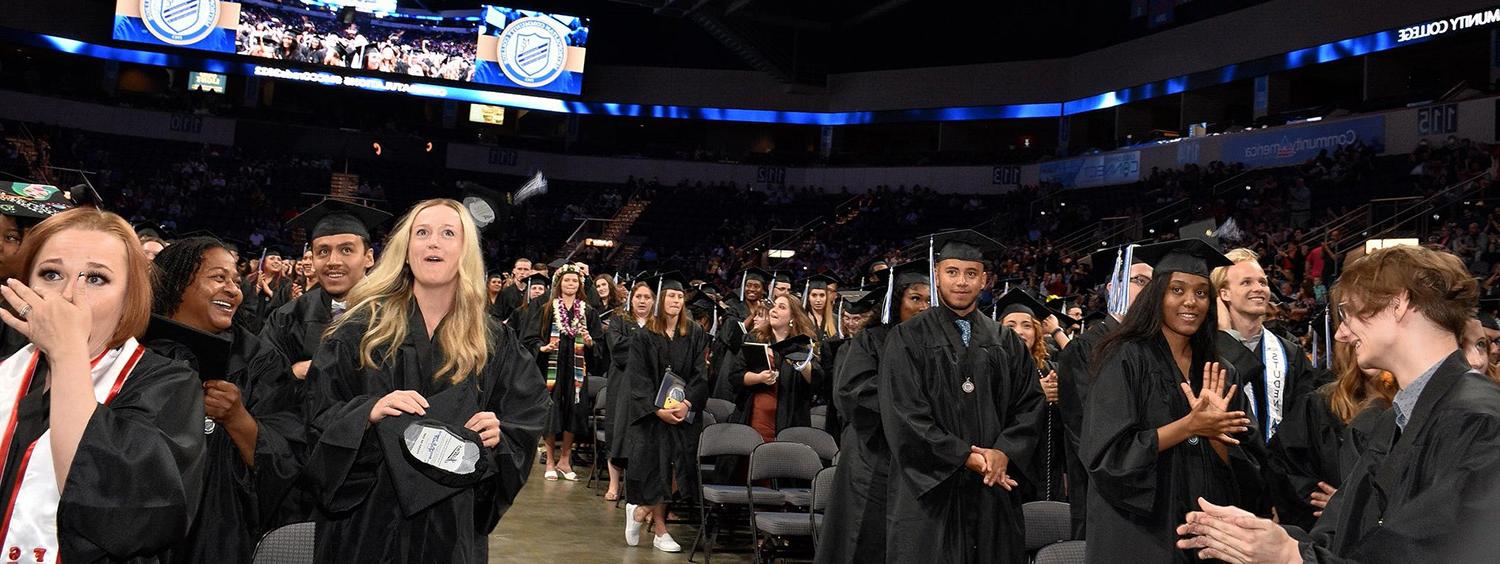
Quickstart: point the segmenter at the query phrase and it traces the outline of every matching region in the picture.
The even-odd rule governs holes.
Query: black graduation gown
[[[205,446],[202,388],[198,376],[188,365],[145,350],[112,403],[96,408],[84,431],[59,502],[56,525],[63,562],[120,562],[145,563],[166,562],[167,551],[186,537],[200,500],[204,482]],[[23,454],[50,426],[50,392],[46,386],[46,357],[41,358],[27,394],[20,402],[14,435],[7,455],[0,495],[7,501],[13,497]]]
[[[1269,515],[1260,504],[1263,499],[1259,461],[1245,446],[1261,439],[1253,422],[1249,431],[1234,436],[1243,444],[1228,447],[1229,463],[1221,461],[1206,438],[1194,437],[1158,453],[1157,429],[1188,414],[1191,409],[1179,386],[1184,380],[1163,336],[1155,336],[1144,340],[1123,342],[1103,363],[1090,389],[1085,410],[1080,454],[1091,476],[1088,497],[1088,562],[1114,562],[1124,553],[1141,562],[1193,562],[1191,554],[1176,548],[1176,529],[1188,511],[1197,510],[1199,496],[1219,505],[1237,505],[1260,515]],[[1192,361],[1191,387],[1201,390],[1204,359],[1199,352]],[[1243,394],[1237,394],[1231,403],[1232,409],[1249,411]]]
[[[522,325],[515,327],[524,348],[534,355],[536,364],[544,380],[549,356],[557,356],[557,381],[550,393],[552,405],[544,435],[560,438],[564,432],[571,432],[581,441],[592,437],[587,421],[592,409],[592,392],[589,388],[587,376],[596,376],[605,372],[604,365],[608,363],[599,357],[599,338],[605,335],[600,323],[598,309],[587,304],[585,308],[585,323],[589,334],[595,338],[595,346],[585,346],[586,372],[582,387],[576,395],[571,382],[574,366],[574,355],[568,338],[561,338],[557,350],[551,353],[542,353],[538,350],[549,343],[554,315],[547,306],[549,298],[540,298],[531,303],[520,316]]]
[[[628,361],[630,357],[630,347],[636,333],[643,329],[632,319],[617,317],[609,326],[605,336],[610,365],[608,377],[609,385],[607,414],[610,427],[608,435],[610,442],[610,458],[615,461],[617,466],[623,467],[628,454],[624,448],[626,433],[630,420],[628,416],[632,389],[626,371]]]
[[[712,397],[734,402],[738,391],[731,383],[732,377],[728,372],[734,363],[731,359],[739,356],[742,346],[746,339],[746,331],[739,320],[727,318],[722,321],[711,345],[710,365],[717,377],[712,393]]]
[[[1072,498],[1065,492],[1066,459],[1065,452],[1065,432],[1062,425],[1059,406],[1055,404],[1047,404],[1038,423],[1036,451],[1033,456],[1036,461],[1036,474],[1020,481],[1017,490],[1019,496],[1023,502],[1038,501],[1067,501]],[[1040,365],[1035,373],[1038,379],[1056,367],[1050,362],[1045,362]]]
[[[776,427],[777,432],[789,427],[810,426],[812,393],[823,377],[821,364],[815,357],[811,365],[811,381],[806,380],[789,360],[777,359],[778,378],[775,387],[777,396]],[[725,370],[719,376],[729,380],[729,385],[735,392],[734,401],[736,409],[729,422],[749,425],[755,393],[769,388],[764,384],[745,386],[744,377],[746,364],[742,350],[735,354],[726,354]]]
[[[1480,373],[1471,371],[1460,351],[1447,357],[1424,387],[1403,431],[1395,424],[1395,410],[1383,410],[1360,459],[1311,532],[1299,546],[1304,562],[1493,562],[1500,551],[1500,537],[1493,526],[1500,521],[1500,390]]]
[[[1058,413],[1063,426],[1068,492],[1072,522],[1073,539],[1086,539],[1087,494],[1089,478],[1085,465],[1079,455],[1079,445],[1081,441],[1084,407],[1090,383],[1093,377],[1093,358],[1097,344],[1103,341],[1120,323],[1112,316],[1106,316],[1104,320],[1088,328],[1072,340],[1057,356],[1057,367],[1059,390]]]
[[[523,294],[525,290],[518,288],[513,283],[505,285],[490,308],[489,313],[501,321],[508,320],[515,311],[522,306],[525,301]]]
[[[706,352],[711,338],[694,323],[689,323],[687,334],[670,339],[643,329],[637,330],[630,341],[624,380],[628,381],[629,399],[621,416],[628,421],[623,448],[629,462],[625,472],[627,501],[637,505],[653,505],[670,499],[674,478],[681,491],[696,492],[696,445],[700,428],[696,418],[708,396],[710,381],[706,365]],[[662,376],[669,366],[686,384],[686,397],[694,414],[694,421],[669,425],[656,416],[656,399]]]
[[[292,364],[312,359],[321,346],[323,334],[332,321],[332,297],[320,286],[305,293],[297,299],[278,308],[268,315],[259,335],[277,349]],[[274,517],[274,525],[318,519],[316,496],[311,490],[311,484],[304,479],[286,494]],[[286,435],[299,463],[305,462],[308,446],[304,432]],[[293,379],[289,386],[305,405],[307,392],[305,381]]]
[[[204,461],[204,484],[196,518],[187,538],[172,550],[170,562],[250,562],[259,537],[272,527],[279,501],[299,474],[301,466],[292,444],[300,444],[302,431],[301,398],[289,385],[293,380],[287,360],[266,342],[240,327],[232,327],[233,345],[223,379],[240,388],[242,401],[250,415],[256,419],[257,437],[254,452],[255,465],[252,469],[244,463],[225,426],[204,422],[206,449]],[[171,340],[157,340],[147,344],[156,353],[197,366],[197,359],[190,349]],[[287,435],[295,435],[296,443],[287,439]]]
[[[1270,492],[1280,523],[1310,529],[1317,520],[1312,514],[1317,509],[1306,502],[1312,492],[1318,491],[1317,483],[1322,481],[1338,489],[1342,481],[1339,459],[1345,434],[1345,424],[1336,417],[1328,404],[1328,391],[1324,386],[1306,393],[1290,404],[1278,431],[1269,444],[1266,474],[1268,487],[1276,489]]]
[[[823,564],[842,563],[879,563],[885,561],[886,503],[891,457],[882,428],[879,395],[879,359],[885,340],[891,329],[890,325],[877,325],[864,329],[840,349],[838,362],[833,377],[834,401],[846,418],[838,464],[835,470],[833,492],[826,510],[821,539],[817,546],[816,561]]]
[[[493,346],[489,360],[480,373],[455,384],[434,378],[444,356],[428,335],[414,301],[406,340],[400,344],[394,361],[370,370],[360,366],[359,344],[369,325],[353,319],[324,341],[309,370],[309,453],[306,471],[319,488],[320,498],[331,520],[318,524],[316,562],[404,562],[485,563],[487,556],[487,538],[528,478],[547,411],[548,396],[533,361],[509,328],[492,322]],[[428,398],[456,387],[476,388],[482,410],[494,412],[500,418],[502,437],[496,448],[484,450],[498,473],[409,517],[402,512],[393,475],[368,415],[376,401],[395,390],[413,390]]]
[[[1282,423],[1274,433],[1269,430],[1267,399],[1271,392],[1265,378],[1265,367],[1261,351],[1252,351],[1230,334],[1219,330],[1216,334],[1216,350],[1223,360],[1233,365],[1241,382],[1252,384],[1249,390],[1241,388],[1252,402],[1253,410],[1247,410],[1262,431],[1263,443],[1250,450],[1259,456],[1269,497],[1282,523],[1310,526],[1314,519],[1312,515],[1313,508],[1307,504],[1308,495],[1316,488],[1317,480],[1306,474],[1287,475],[1288,468],[1276,462],[1303,456],[1277,452],[1287,445],[1274,440],[1293,412],[1300,409],[1303,400],[1325,382],[1327,373],[1312,366],[1299,345],[1271,332],[1279,340],[1288,360],[1286,379],[1282,393]],[[1313,445],[1292,445],[1296,447]]]
[[[984,487],[981,477],[964,467],[973,446],[1001,449],[1010,459],[1009,471],[1023,477],[1033,472],[1037,427],[1045,403],[1030,354],[1014,333],[976,311],[966,317],[971,323],[971,343],[964,347],[954,321],[959,317],[947,307],[934,307],[891,329],[880,357],[878,393],[883,430],[893,457],[887,511],[887,560],[891,562],[935,562],[954,563],[1025,562],[1023,522],[1017,497],[998,486]],[[971,378],[975,391],[966,394],[961,386]]]

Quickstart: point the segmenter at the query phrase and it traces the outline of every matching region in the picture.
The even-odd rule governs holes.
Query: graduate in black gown
[[[604,373],[594,335],[605,335],[600,323],[600,310],[585,298],[585,287],[591,287],[586,273],[576,265],[562,265],[554,271],[550,297],[529,304],[520,324],[514,327],[527,350],[533,354],[551,392],[552,409],[544,435],[545,479],[577,481],[578,477],[572,466],[572,455],[575,437],[590,435],[586,421],[592,406],[588,377]],[[560,453],[555,446],[561,441]]]
[[[1478,295],[1478,284],[1456,256],[1420,247],[1402,246],[1377,250],[1347,264],[1336,289],[1340,323],[1334,338],[1353,346],[1358,366],[1389,371],[1400,388],[1390,409],[1381,413],[1360,458],[1310,533],[1254,517],[1239,508],[1207,504],[1187,516],[1179,546],[1202,549],[1201,556],[1241,562],[1489,562],[1500,552],[1500,535],[1494,534],[1500,513],[1500,388],[1470,366],[1457,346]]]
[[[26,337],[30,343],[0,363],[0,420],[9,420],[0,452],[4,457],[0,488],[5,504],[3,540],[8,560],[31,562],[163,562],[170,548],[186,536],[200,497],[203,480],[204,433],[203,388],[191,367],[149,351],[137,341],[150,319],[151,267],[128,223],[112,213],[80,208],[57,214],[32,229],[17,255],[18,278],[11,278],[0,292],[10,309],[0,312],[0,320]]]
[[[523,257],[515,259],[511,269],[512,283],[506,285],[500,292],[495,301],[491,304],[490,313],[500,320],[508,320],[515,311],[529,301],[529,290],[527,280],[533,273],[531,260]]]
[[[301,397],[287,361],[273,346],[232,321],[242,299],[233,258],[221,242],[205,236],[178,240],[157,255],[153,297],[154,324],[180,327],[188,338],[148,329],[146,345],[166,357],[190,362],[203,381],[206,443],[204,486],[197,515],[188,538],[172,550],[172,562],[249,562],[260,536],[270,529],[280,501],[301,471],[300,454],[293,450],[302,443]],[[217,340],[225,344],[221,351],[204,351],[195,341]]]
[[[630,354],[630,347],[636,333],[644,327],[652,312],[655,301],[655,290],[648,280],[634,281],[624,312],[616,315],[606,334],[606,345],[610,362],[609,374],[608,414],[610,446],[609,455],[609,472],[610,482],[605,495],[606,501],[614,502],[619,499],[622,469],[628,464],[628,453],[624,450],[626,431],[631,421],[624,414],[629,412],[631,389],[626,370]]]
[[[720,300],[721,305],[726,306],[726,317],[721,322],[720,329],[715,334],[709,363],[717,376],[712,397],[735,402],[737,391],[732,382],[733,378],[727,372],[733,362],[731,358],[739,354],[748,334],[759,324],[764,325],[765,290],[770,274],[757,268],[751,268],[741,273],[738,296]]]
[[[1260,440],[1238,387],[1213,353],[1216,319],[1210,270],[1229,261],[1202,240],[1188,239],[1141,247],[1134,253],[1154,266],[1153,279],[1127,311],[1120,328],[1099,344],[1095,354],[1099,359],[1085,407],[1080,455],[1089,472],[1087,561],[1115,562],[1123,553],[1144,562],[1187,562],[1191,553],[1176,548],[1174,528],[1200,497],[1220,503],[1244,503],[1263,513],[1259,463],[1240,443]]]
[[[309,242],[312,268],[317,284],[298,298],[272,311],[267,317],[259,334],[286,358],[296,381],[291,385],[295,393],[305,402],[305,378],[330,323],[348,308],[347,293],[363,279],[375,260],[372,231],[391,218],[390,214],[370,207],[329,199],[314,205],[288,222],[289,227],[303,229]],[[263,516],[272,525],[316,519],[316,500],[305,480],[288,492],[277,514]],[[303,433],[287,434],[298,460],[304,459],[308,446]]]
[[[887,510],[887,562],[1025,563],[1023,523],[1019,503],[1010,490],[1017,484],[1011,475],[1032,473],[1038,422],[1046,405],[1035,375],[1035,364],[1016,335],[976,310],[986,276],[987,256],[999,250],[999,244],[968,229],[937,234],[928,240],[934,263],[937,305],[890,330],[881,353],[878,386],[882,427],[893,456]]]
[[[365,280],[349,293],[350,310],[333,324],[309,371],[309,441],[313,446],[306,466],[331,520],[317,524],[316,562],[405,562],[486,563],[489,536],[529,476],[549,401],[536,366],[512,331],[487,315],[482,258],[475,223],[456,200],[427,200],[416,205],[393,229],[387,248]],[[462,448],[464,465],[451,470],[401,447],[407,433],[428,433]],[[448,470],[448,479],[430,474],[433,469]]]
[[[930,308],[929,264],[924,259],[881,270],[881,276],[896,276],[882,285],[880,292],[868,292],[866,298],[845,306],[858,314],[869,310],[878,303],[880,312],[843,347],[834,376],[835,401],[846,418],[840,450],[840,461],[835,470],[833,492],[826,510],[821,539],[817,546],[816,561],[820,563],[877,563],[886,561],[886,510],[891,457],[882,428],[879,381],[880,355],[892,328]]]
[[[1151,279],[1152,267],[1125,254],[1134,246],[1098,250],[1092,254],[1091,284],[1103,284],[1107,302],[1107,311],[1097,313],[1099,320],[1083,329],[1057,356],[1058,389],[1058,409],[1064,429],[1065,446],[1073,539],[1086,539],[1088,472],[1078,453],[1081,440],[1084,405],[1093,373],[1093,356],[1097,344],[1118,327],[1125,311]]]
[[[1276,439],[1284,421],[1297,411],[1302,415],[1317,415],[1316,411],[1307,414],[1303,400],[1327,380],[1326,372],[1315,368],[1299,345],[1268,330],[1264,325],[1273,297],[1267,277],[1253,250],[1240,248],[1225,253],[1233,265],[1216,269],[1211,276],[1221,308],[1221,329],[1215,337],[1218,355],[1237,372],[1258,427],[1262,430],[1264,479],[1280,522],[1310,528],[1315,519],[1308,498],[1318,487],[1319,477],[1292,472],[1283,462],[1291,462],[1291,457],[1278,451],[1289,446]]]
[[[774,297],[766,310],[764,328],[753,328],[746,336],[746,343],[761,343],[773,346],[794,337],[805,338],[815,353],[805,360],[796,361],[784,355],[773,354],[768,370],[748,371],[744,348],[737,354],[728,354],[720,377],[730,378],[730,387],[735,390],[736,409],[728,422],[745,424],[755,428],[766,442],[771,442],[782,429],[810,425],[812,392],[824,375],[812,340],[814,332],[810,320],[796,299],[789,294]]]
[[[1069,344],[1057,320],[1068,316],[1052,310],[1019,288],[1013,288],[996,300],[997,321],[1021,338],[1036,365],[1036,376],[1047,402],[1043,417],[1039,423],[1037,449],[1033,456],[1036,461],[1036,474],[1019,481],[1018,490],[1023,501],[1070,501],[1071,497],[1066,490],[1066,471],[1064,433],[1057,405],[1059,387],[1054,364],[1044,336],[1050,327],[1065,347]]]
[[[696,435],[701,428],[694,423],[708,397],[711,383],[705,362],[710,339],[707,333],[689,318],[684,302],[684,281],[676,272],[659,276],[654,310],[645,327],[637,331],[630,343],[625,378],[628,383],[630,400],[622,415],[628,422],[624,438],[628,461],[626,469],[626,543],[634,547],[640,542],[641,530],[648,518],[652,522],[653,547],[664,552],[680,552],[681,546],[668,534],[666,504],[675,493],[696,491]],[[681,380],[681,397],[660,402],[663,380],[669,371]]]

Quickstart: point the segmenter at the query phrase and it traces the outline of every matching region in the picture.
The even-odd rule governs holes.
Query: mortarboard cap
[[[1180,272],[1208,278],[1213,269],[1234,264],[1218,250],[1200,239],[1186,239],[1141,246],[1135,249],[1134,255],[1144,262],[1153,266],[1153,277],[1165,276],[1174,272]]]
[[[842,301],[843,311],[858,315],[862,315],[873,310],[882,295],[879,292],[867,290],[850,290],[838,292],[839,296]]]
[[[811,354],[811,338],[805,335],[796,335],[770,345],[771,350],[775,352],[779,358],[784,358],[795,363],[799,363],[805,361]]]
[[[1004,246],[988,237],[970,229],[961,229],[937,233],[929,236],[928,241],[930,245],[931,257],[934,263],[949,259],[980,262],[986,262],[995,254],[1003,250]]]
[[[881,316],[881,323],[888,324],[892,323],[897,313],[896,302],[900,299],[898,294],[913,284],[930,284],[930,264],[926,259],[903,263],[881,271],[881,277],[885,282],[883,306]]]
[[[321,237],[346,234],[358,236],[368,243],[371,239],[371,231],[390,219],[392,214],[370,207],[336,199],[328,198],[309,208],[287,222],[287,226],[294,229],[300,228],[306,231],[306,239],[309,243]]]
[[[1056,313],[1026,292],[1018,288],[1013,288],[997,299],[994,305],[998,313],[996,317],[1000,319],[1014,313],[1026,313],[1039,320]]]
[[[164,316],[153,314],[143,337],[144,342],[154,344],[169,341],[183,348],[188,354],[184,355],[191,366],[196,370],[203,381],[225,379],[228,369],[228,360],[231,355],[232,341],[227,337],[199,330]]]
[[[549,275],[537,273],[529,276],[525,279],[528,286],[540,285],[543,286],[550,287],[551,281]]]
[[[510,204],[510,195],[500,193],[470,182],[460,182],[460,187],[464,192],[461,202],[463,206],[469,213],[479,231],[483,233],[500,224],[508,212]]]
[[[397,501],[403,516],[409,518],[495,474],[479,435],[461,424],[479,409],[474,389],[468,386],[455,386],[427,398],[429,404],[422,416],[387,417],[374,425],[386,471],[392,474]]]
[[[568,264],[565,259],[557,259],[547,263],[547,267],[551,270],[555,271],[559,269]]]
[[[779,270],[774,272],[772,277],[776,283],[785,283],[790,284],[792,281],[792,275],[791,271]]]
[[[1107,283],[1113,271],[1115,263],[1123,254],[1124,246],[1112,246],[1094,251],[1087,259],[1091,265],[1088,278],[1088,284],[1095,285]],[[1134,255],[1132,264],[1144,263],[1140,255]]]
[[[0,214],[26,220],[41,220],[71,208],[73,204],[61,190],[54,186],[42,184],[11,182],[6,182],[0,188]]]
[[[132,224],[137,236],[142,238],[149,237],[153,237],[164,241],[174,239],[168,230],[156,222],[151,222],[143,221]]]

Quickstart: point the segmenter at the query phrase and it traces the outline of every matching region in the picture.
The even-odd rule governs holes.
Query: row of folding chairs
[[[699,439],[697,456],[700,463],[699,529],[689,559],[693,558],[701,547],[708,563],[721,534],[734,527],[735,516],[745,514],[756,562],[765,561],[803,545],[814,549],[820,532],[822,514],[831,495],[834,466],[824,464],[837,458],[837,446],[825,447],[823,455],[812,443],[832,445],[832,437],[818,428],[802,427],[785,429],[771,442],[765,442],[756,430],[744,424],[720,423],[705,428]],[[748,459],[745,482],[741,484],[709,483],[705,478],[706,459],[738,455]]]

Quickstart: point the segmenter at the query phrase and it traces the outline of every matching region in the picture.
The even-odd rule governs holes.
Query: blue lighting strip
[[[1435,20],[1431,23],[1374,33],[1201,72],[1179,76],[1060,103],[1046,103],[848,112],[810,112],[580,101],[421,82],[403,82],[367,75],[350,75],[298,70],[204,56],[146,51],[88,43],[74,39],[0,28],[0,39],[95,58],[140,64],[291,80],[476,103],[571,114],[830,126],[888,123],[1050,118],[1079,114],[1211,86],[1426,42],[1448,31],[1424,34],[1422,30],[1445,20]],[[1466,30],[1493,23],[1489,18],[1463,26]],[[1493,14],[1500,22],[1500,8]]]

